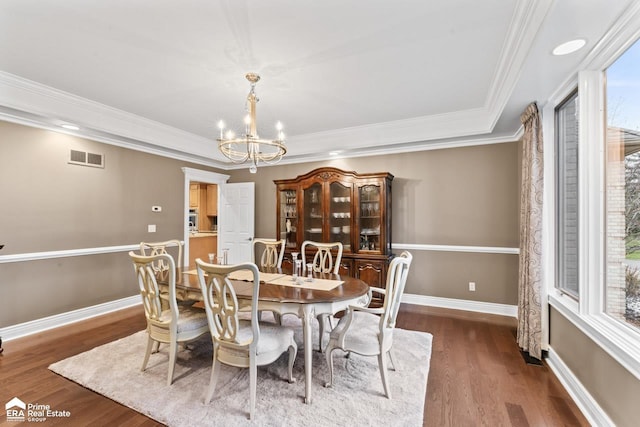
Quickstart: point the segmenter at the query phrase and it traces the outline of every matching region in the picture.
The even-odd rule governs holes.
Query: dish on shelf
[[[360,232],[361,235],[378,235],[380,234],[380,230],[378,229],[362,229]]]
[[[331,230],[333,234],[339,234],[340,232],[340,227],[339,227],[335,226],[337,227],[332,227]]]
[[[336,212],[332,213],[332,215],[334,218],[350,218],[350,212]]]
[[[311,228],[307,230],[309,231],[307,232],[314,233],[320,233],[322,232],[322,228]]]

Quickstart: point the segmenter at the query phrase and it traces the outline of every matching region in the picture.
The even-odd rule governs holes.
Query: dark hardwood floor
[[[504,317],[408,305],[403,305],[398,318],[398,327],[428,332],[433,335],[433,348],[425,403],[424,426],[589,426],[587,421],[548,367],[526,364],[515,343],[515,320]],[[146,327],[142,307],[136,307],[24,338],[4,343],[4,352],[0,357],[0,402],[5,403],[16,396],[27,402],[49,404],[52,408],[70,411],[72,415],[69,419],[49,418],[43,425],[87,426],[97,425],[156,426],[156,422],[134,411],[84,388],[47,370],[49,364],[108,342],[124,337]],[[6,417],[1,417],[0,425],[18,425],[6,421]],[[389,377],[393,388],[393,374]]]

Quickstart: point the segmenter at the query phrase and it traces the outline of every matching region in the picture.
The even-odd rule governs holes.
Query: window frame
[[[565,170],[564,165],[560,164],[565,157],[563,150],[564,146],[561,147],[557,139],[563,123],[559,123],[558,116],[559,110],[570,102],[573,102],[574,98],[579,101],[579,93],[577,87],[554,107],[553,115],[554,125],[554,153],[556,161],[554,161],[554,168],[556,184],[554,194],[554,198],[556,209],[554,213],[555,227],[559,232],[555,234],[555,249],[557,256],[557,267],[554,269],[555,273],[555,287],[561,294],[576,301],[579,301],[579,287],[574,294],[570,291],[561,283],[564,279],[564,275],[560,272],[565,265],[563,260],[565,247],[565,239],[560,232],[567,212],[561,213],[560,211],[562,207],[560,201],[562,195],[566,194],[565,189],[560,187],[565,185],[565,181],[562,176]],[[578,246],[577,249],[579,257],[580,251],[580,237],[578,234]],[[576,157],[580,158],[579,150]],[[578,270],[578,282],[580,277]],[[578,196],[578,202],[580,201]]]
[[[548,221],[548,238],[544,245],[547,252],[545,271],[549,304],[640,380],[640,330],[615,319],[606,313],[605,297],[606,264],[606,161],[605,70],[640,37],[640,4],[635,4],[625,12],[621,18],[583,62],[576,77],[566,82],[549,100],[543,111],[543,129],[545,136],[545,181],[550,184],[544,186],[553,194],[546,198],[548,204],[545,210]],[[579,117],[579,146],[578,171],[579,187],[578,192],[579,244],[578,267],[579,297],[577,301],[562,293],[555,285],[557,261],[556,241],[558,232],[552,220],[557,214],[555,199],[557,188],[555,172],[555,109],[578,86]]]

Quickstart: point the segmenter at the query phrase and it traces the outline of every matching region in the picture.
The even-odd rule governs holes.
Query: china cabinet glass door
[[[303,195],[304,205],[303,214],[304,240],[321,241],[323,233],[323,223],[322,186],[320,183],[316,183],[303,190]]]
[[[359,188],[359,251],[369,251],[380,252],[383,248],[380,247],[381,214],[381,190],[380,186],[374,185],[364,185]]]
[[[280,222],[279,226],[281,239],[285,239],[285,246],[288,248],[296,248],[297,242],[297,227],[298,223],[297,200],[297,194],[296,190],[282,190],[280,193]]]
[[[331,182],[330,187],[329,232],[329,242],[342,242],[344,251],[351,251],[351,188],[343,185],[337,182]]]

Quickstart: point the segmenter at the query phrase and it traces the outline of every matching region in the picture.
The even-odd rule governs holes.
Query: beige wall
[[[0,255],[135,244],[141,241],[157,241],[181,237],[183,233],[184,203],[184,175],[181,168],[185,166],[209,169],[184,162],[99,143],[63,134],[0,121],[0,243],[5,245]],[[0,328],[23,322],[138,294],[127,253],[117,253],[0,264]],[[70,148],[105,154],[105,169],[71,165],[67,163]],[[147,233],[147,224],[157,224],[157,233]],[[152,205],[162,205],[162,213],[151,212]]]
[[[142,240],[163,240],[182,236],[184,176],[180,167],[208,168],[44,130],[0,122],[0,243],[7,245],[1,255],[58,250],[134,244]],[[271,237],[275,235],[275,179],[290,178],[324,165],[360,172],[388,171],[395,175],[393,183],[393,243],[403,243],[518,247],[519,142],[492,145],[359,158],[260,168],[255,176],[245,170],[227,171],[233,182],[256,181],[256,236]],[[119,253],[0,264],[0,328],[137,294],[127,255]],[[517,255],[414,251],[415,260],[407,288],[408,293],[515,305],[517,300]],[[70,148],[105,154],[105,169],[91,168],[66,164]],[[477,293],[467,291],[468,281],[477,282]],[[157,233],[147,233],[147,224],[157,224]],[[162,205],[163,213],[152,213],[152,205]],[[44,295],[44,299],[24,298],[34,294]]]
[[[276,187],[272,180],[292,178],[318,167],[331,166],[360,173],[390,171],[395,177],[392,184],[393,228],[392,243],[518,247],[519,241],[518,225],[520,164],[520,143],[515,142],[500,144],[336,160],[301,164],[260,167],[254,176],[246,170],[231,171],[231,182],[256,181],[256,236],[274,238],[276,233]],[[413,251],[414,261],[405,292],[423,295],[517,305],[518,255],[447,252]],[[468,281],[477,282],[477,292],[468,292]]]
[[[577,328],[568,319],[551,307],[550,312],[550,345],[553,349],[616,425],[620,427],[629,426],[637,426],[640,418],[640,406],[637,402],[640,391],[640,381],[631,374],[599,346]]]

